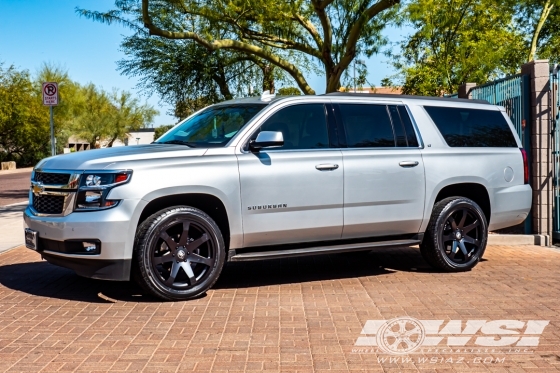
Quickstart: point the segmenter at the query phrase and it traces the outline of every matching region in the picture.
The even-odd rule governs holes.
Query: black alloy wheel
[[[216,281],[224,264],[225,247],[222,235],[216,223],[206,214],[200,210],[184,206],[177,206],[157,212],[139,226],[136,241],[135,249],[137,281],[147,290],[154,295],[167,300],[178,300],[189,299],[200,295],[207,291]]]
[[[481,228],[481,222],[475,211],[469,207],[465,207],[454,210],[450,212],[444,226],[442,234],[442,241],[445,248],[445,252],[448,258],[453,262],[459,264],[467,264],[476,254],[480,250],[482,233]]]
[[[447,271],[454,272],[470,270],[479,262],[483,255],[486,247],[488,231],[487,220],[481,208],[473,201],[464,197],[451,197],[439,201],[434,207],[430,221],[423,241],[420,247],[422,255],[427,262],[433,267]]]

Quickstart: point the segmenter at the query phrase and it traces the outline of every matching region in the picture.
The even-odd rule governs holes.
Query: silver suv
[[[152,294],[167,300],[189,299],[205,292],[217,281],[225,262],[255,260],[372,249],[382,247],[418,244],[425,260],[433,267],[451,272],[469,270],[477,264],[485,251],[488,231],[523,223],[530,209],[532,194],[528,181],[527,157],[504,109],[482,101],[386,95],[330,94],[321,96],[248,98],[230,101],[208,107],[188,117],[150,145],[119,147],[73,153],[44,159],[35,167],[31,180],[30,203],[25,212],[26,245],[52,264],[70,268],[81,276],[110,280],[135,280]]]

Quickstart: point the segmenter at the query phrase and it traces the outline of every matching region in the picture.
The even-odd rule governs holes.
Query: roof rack
[[[470,103],[486,104],[490,104],[487,100],[471,99],[454,98],[446,97],[421,96],[409,95],[382,94],[368,93],[364,93],[342,92],[334,92],[332,93],[328,93],[325,95],[332,96],[362,97],[381,98],[391,98],[396,99],[400,98],[405,99],[428,100],[437,101],[442,101]]]

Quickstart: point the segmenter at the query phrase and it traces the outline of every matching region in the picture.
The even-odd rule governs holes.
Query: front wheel
[[[223,266],[225,258],[225,245],[221,232],[214,220],[202,211],[191,207],[183,206],[175,206],[157,212],[144,221],[138,228],[135,243],[135,256],[133,274],[136,281],[146,290],[153,295],[166,300],[184,300],[193,298],[205,293],[217,281]]]
[[[420,247],[422,255],[429,264],[436,268],[451,272],[467,271],[473,268],[481,259],[486,247],[488,231],[486,218],[480,207],[472,200],[462,197],[450,197],[438,202],[434,207],[425,237]]]

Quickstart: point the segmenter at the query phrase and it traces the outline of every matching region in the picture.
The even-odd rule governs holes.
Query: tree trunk
[[[533,33],[532,40],[527,62],[533,61],[535,57],[539,34],[550,12],[554,5],[555,4],[551,4],[551,0],[547,0],[544,5],[538,22]]]
[[[114,142],[117,138],[117,136],[114,136],[107,145],[107,147],[112,147]]]
[[[263,69],[262,67],[263,77],[263,85],[262,83],[263,92],[268,90],[272,93],[276,92],[275,91],[274,78],[273,72],[274,74],[274,66],[267,64]]]
[[[326,72],[327,76],[327,80],[326,93],[329,93],[338,92],[341,86],[340,81],[342,73],[341,69],[337,66],[335,66],[332,71],[328,71]]]

